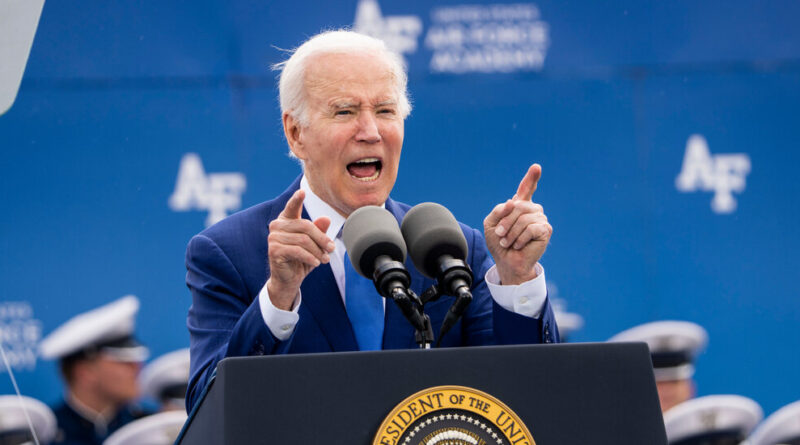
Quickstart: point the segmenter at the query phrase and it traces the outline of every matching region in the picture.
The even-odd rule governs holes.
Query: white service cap
[[[619,333],[608,340],[610,342],[644,342],[648,344],[653,362],[654,373],[656,381],[680,380],[692,377],[695,371],[694,362],[697,356],[707,346],[708,336],[706,330],[697,324],[685,321],[657,321],[639,325]]]
[[[157,400],[168,398],[184,398],[189,379],[190,369],[190,351],[188,347],[162,355],[145,366],[142,370],[139,377],[142,394]]]
[[[101,351],[120,361],[140,362],[146,360],[150,351],[133,338],[135,323],[135,318],[139,308],[139,301],[134,295],[127,295],[115,301],[90,311],[75,316],[49,334],[39,345],[39,350],[42,357],[46,359],[61,359],[75,354],[95,352]]]
[[[800,401],[796,401],[779,409],[764,420],[745,443],[748,445],[768,445],[791,444],[800,444]]]
[[[704,442],[713,438],[717,440],[728,439],[736,440],[736,444],[744,439],[763,417],[763,412],[760,406],[754,401],[748,398],[736,395],[711,395],[690,400],[677,405],[664,413],[664,421],[669,444],[711,443],[715,442]]]
[[[102,445],[172,445],[175,441],[188,417],[185,411],[170,411],[161,413],[150,415],[130,423],[117,430],[104,441]]]
[[[9,438],[13,437],[21,439],[26,438],[32,440],[29,425],[24,412],[27,412],[36,435],[40,442],[47,443],[53,440],[57,430],[57,425],[55,416],[51,409],[43,403],[30,397],[13,395],[2,395],[0,399],[0,437]]]

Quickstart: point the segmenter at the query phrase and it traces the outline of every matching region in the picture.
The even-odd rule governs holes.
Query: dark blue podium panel
[[[344,353],[306,354],[226,359],[220,362],[215,380],[199,408],[190,418],[179,443],[185,445],[266,443],[341,444],[371,445],[380,425],[395,407],[414,394],[435,387],[456,385],[480,391],[493,397],[514,413],[527,428],[536,444],[583,445],[661,445],[667,443],[647,346],[641,343],[511,346]],[[534,445],[508,429],[506,436],[511,443]],[[403,430],[413,424],[411,413],[396,424],[394,430]],[[501,430],[508,419],[498,417],[485,421]],[[380,442],[387,445],[398,445],[397,437],[387,433]],[[510,443],[498,439],[497,444]]]

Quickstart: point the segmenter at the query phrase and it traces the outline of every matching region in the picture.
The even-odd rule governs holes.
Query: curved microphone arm
[[[473,276],[470,266],[464,261],[444,254],[439,261],[439,270],[437,276],[438,290],[444,294],[455,296],[456,299],[449,309],[441,325],[436,346],[440,346],[443,337],[455,324],[461,317],[473,299],[470,289],[473,280]]]
[[[423,305],[420,299],[410,288],[410,275],[402,262],[392,260],[389,256],[379,256],[375,262],[376,266],[373,275],[373,281],[377,290],[382,296],[393,300],[405,317],[415,329],[417,342],[421,348],[429,348],[434,339],[430,320],[423,310]]]
[[[415,339],[421,349],[429,349],[434,340],[432,325],[429,316],[425,314],[422,307],[411,301],[419,301],[419,297],[410,289],[406,291],[398,287],[393,289],[391,297],[401,310],[404,315],[415,328]]]

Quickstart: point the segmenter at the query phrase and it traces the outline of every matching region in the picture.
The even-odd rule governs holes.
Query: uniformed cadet
[[[31,445],[35,443],[34,433],[40,444],[50,444],[56,433],[56,419],[51,409],[41,402],[30,397],[13,395],[2,395],[0,399],[0,445]]]
[[[707,332],[700,326],[694,323],[683,321],[658,321],[640,325],[624,331],[612,337],[609,341],[616,342],[644,342],[648,344],[651,355],[661,408],[663,413],[671,408],[694,397],[696,393],[696,385],[693,379],[695,371],[695,361],[699,353],[706,347],[708,340]]]
[[[185,398],[188,384],[190,368],[190,356],[189,347],[162,355],[144,367],[140,375],[140,388],[144,397],[148,397],[158,402],[160,406],[160,411],[178,410],[185,411]]]
[[[133,337],[135,318],[140,305],[136,296],[130,295],[91,311],[74,317],[48,335],[40,344],[40,354],[47,359],[58,359],[61,373],[66,386],[64,400],[53,409],[57,418],[59,430],[54,443],[74,445],[100,445],[109,434],[144,414],[130,405],[139,395],[138,376],[142,363],[150,352]]]
[[[763,423],[759,425],[745,443],[747,445],[800,445],[800,400],[783,407],[769,416]]]
[[[739,445],[747,436],[763,417],[763,412],[760,406],[754,401],[745,397],[734,395],[713,395],[698,398],[679,404],[664,413],[664,421],[669,445]]]
[[[173,410],[151,415],[130,423],[121,428],[111,435],[102,445],[172,445],[178,436],[188,416],[184,410],[177,411]]]

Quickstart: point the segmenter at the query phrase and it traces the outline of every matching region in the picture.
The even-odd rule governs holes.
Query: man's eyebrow
[[[358,108],[361,105],[357,102],[345,100],[341,100],[339,101],[332,101],[329,105],[330,108],[335,109]],[[393,99],[388,99],[379,102],[373,106],[376,107],[393,106],[397,104],[397,101]]]
[[[329,105],[331,108],[338,109],[350,108],[358,106],[356,103],[349,101],[336,101],[334,102],[333,102]]]

